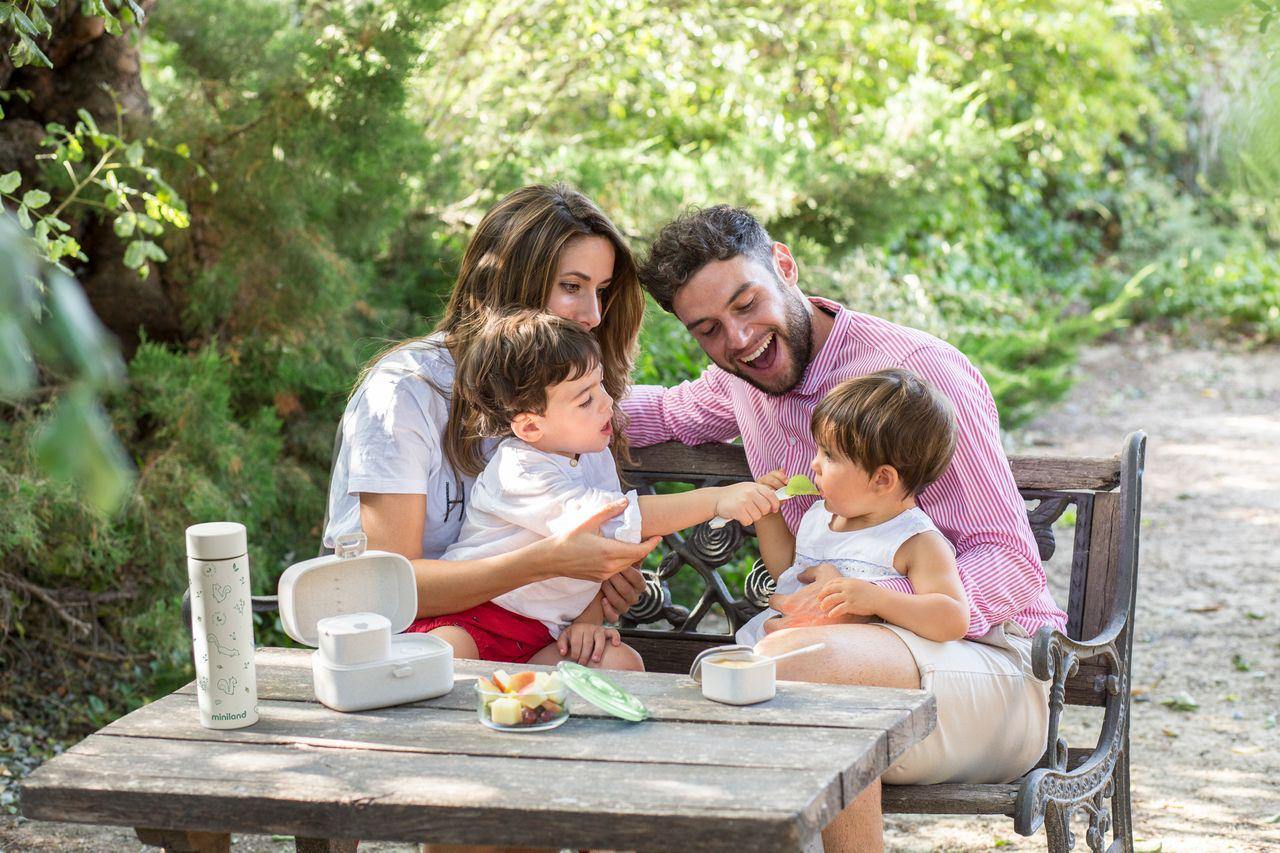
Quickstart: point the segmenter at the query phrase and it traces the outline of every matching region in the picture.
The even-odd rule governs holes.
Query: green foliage
[[[8,213],[0,215],[0,400],[16,403],[39,393],[37,368],[65,383],[31,442],[44,471],[61,484],[79,486],[79,493],[93,510],[107,513],[119,505],[131,481],[131,470],[98,402],[98,395],[118,385],[124,372],[117,348],[98,321],[79,286],[61,269],[44,267],[31,253]],[[43,201],[35,199],[28,203],[38,208]]]
[[[163,237],[167,226],[183,229],[191,223],[184,202],[165,179],[159,168],[146,164],[147,150],[159,148],[154,140],[130,141],[125,138],[123,109],[115,102],[115,132],[101,130],[90,112],[82,109],[77,112],[78,120],[70,129],[58,123],[49,123],[43,145],[51,150],[38,156],[47,162],[51,185],[61,190],[57,203],[44,189],[31,188],[19,193],[22,177],[17,170],[0,175],[0,197],[12,203],[18,223],[30,232],[36,248],[45,258],[66,270],[65,263],[75,260],[89,261],[72,232],[68,211],[78,207],[91,209],[99,215],[112,218],[115,235],[128,242],[123,263],[144,278],[149,274],[148,262],[165,262],[168,256],[154,240]],[[204,175],[203,167],[196,165],[196,173]]]

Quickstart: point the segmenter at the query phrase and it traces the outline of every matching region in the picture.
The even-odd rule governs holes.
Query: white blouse
[[[570,531],[604,507],[624,498],[612,455],[608,450],[579,456],[577,460],[536,449],[518,438],[503,439],[471,490],[458,540],[443,553],[444,560],[471,560],[509,552],[547,537]],[[598,582],[563,577],[527,584],[492,600],[505,609],[542,621],[554,638],[583,612],[601,588]],[[606,522],[600,530],[604,536],[632,543],[640,542],[642,526],[637,494],[634,490],[625,494],[629,505],[623,514]]]
[[[803,516],[797,533],[795,562],[777,579],[776,594],[791,594],[805,586],[797,577],[806,569],[822,563],[833,564],[843,577],[869,580],[896,577],[900,574],[894,567],[894,560],[898,550],[905,542],[921,532],[938,530],[929,517],[918,507],[911,508],[880,524],[858,530],[840,532],[831,530],[832,513],[826,509],[824,501],[818,500]],[[768,608],[753,618],[736,633],[737,643],[753,646],[762,639],[764,622],[781,614],[776,609]]]

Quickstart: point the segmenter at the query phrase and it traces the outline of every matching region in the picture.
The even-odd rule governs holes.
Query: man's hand
[[[599,535],[600,528],[607,521],[623,512],[628,502],[624,499],[603,508],[570,531],[547,540],[546,565],[554,569],[549,576],[560,576],[599,582],[603,582],[641,561],[661,541],[661,537],[654,536],[638,544],[625,543]]]
[[[589,662],[599,663],[608,644],[620,647],[621,639],[618,630],[600,625],[584,622],[575,622],[563,630],[557,641],[557,645],[560,655],[567,659],[574,660],[583,666]]]
[[[770,598],[770,606],[782,613],[784,617],[768,620],[764,626],[766,635],[785,628],[870,621],[866,616],[832,616],[821,605],[820,596],[827,585],[843,579],[838,570],[827,562],[804,570],[797,578],[806,585],[792,595],[776,594]]]
[[[639,601],[645,589],[645,579],[637,566],[631,566],[604,581],[601,588],[603,613],[607,621],[616,622],[633,606]]]

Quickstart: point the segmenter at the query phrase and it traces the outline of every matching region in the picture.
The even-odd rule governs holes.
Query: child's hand
[[[586,666],[589,661],[598,663],[602,658],[605,649],[608,644],[621,646],[620,633],[615,629],[584,622],[575,622],[563,630],[557,641],[557,646],[561,656]]]
[[[823,611],[831,618],[850,616],[872,617],[877,615],[878,602],[882,590],[876,585],[860,579],[842,578],[827,581],[819,593],[818,602]]]
[[[715,507],[715,515],[723,518],[737,521],[744,526],[752,524],[762,517],[779,511],[780,503],[773,489],[759,483],[739,483],[722,488]]]
[[[788,480],[782,468],[778,468],[758,478],[757,483],[765,486],[774,491],[787,486]]]

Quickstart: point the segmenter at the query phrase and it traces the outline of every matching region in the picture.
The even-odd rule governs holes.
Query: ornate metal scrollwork
[[[763,610],[768,606],[769,600],[776,588],[776,581],[768,571],[761,560],[757,560],[744,581],[743,590],[745,600],[758,610]]]
[[[1050,716],[1046,757],[1048,766],[1034,770],[1023,780],[1015,822],[1020,834],[1031,834],[1044,821],[1052,850],[1068,851],[1074,848],[1076,839],[1070,828],[1071,817],[1078,811],[1089,815],[1089,827],[1085,840],[1096,853],[1106,849],[1105,836],[1112,828],[1109,800],[1115,793],[1114,773],[1123,745],[1127,714],[1127,680],[1114,642],[1091,644],[1079,643],[1055,631],[1038,637],[1034,657],[1037,676],[1051,680],[1049,703]],[[1105,708],[1102,732],[1092,754],[1076,768],[1069,768],[1069,748],[1066,738],[1060,734],[1060,721],[1065,702],[1066,680],[1078,672],[1081,660],[1102,660],[1118,688],[1109,693]]]
[[[707,524],[698,524],[686,540],[686,545],[697,554],[701,561],[711,566],[719,566],[731,561],[746,539],[742,526],[733,520],[717,529]]]
[[[1038,548],[1041,561],[1048,561],[1056,551],[1056,541],[1053,525],[1075,500],[1072,496],[1050,496],[1037,494],[1038,502],[1036,506],[1028,511],[1028,517]]]

